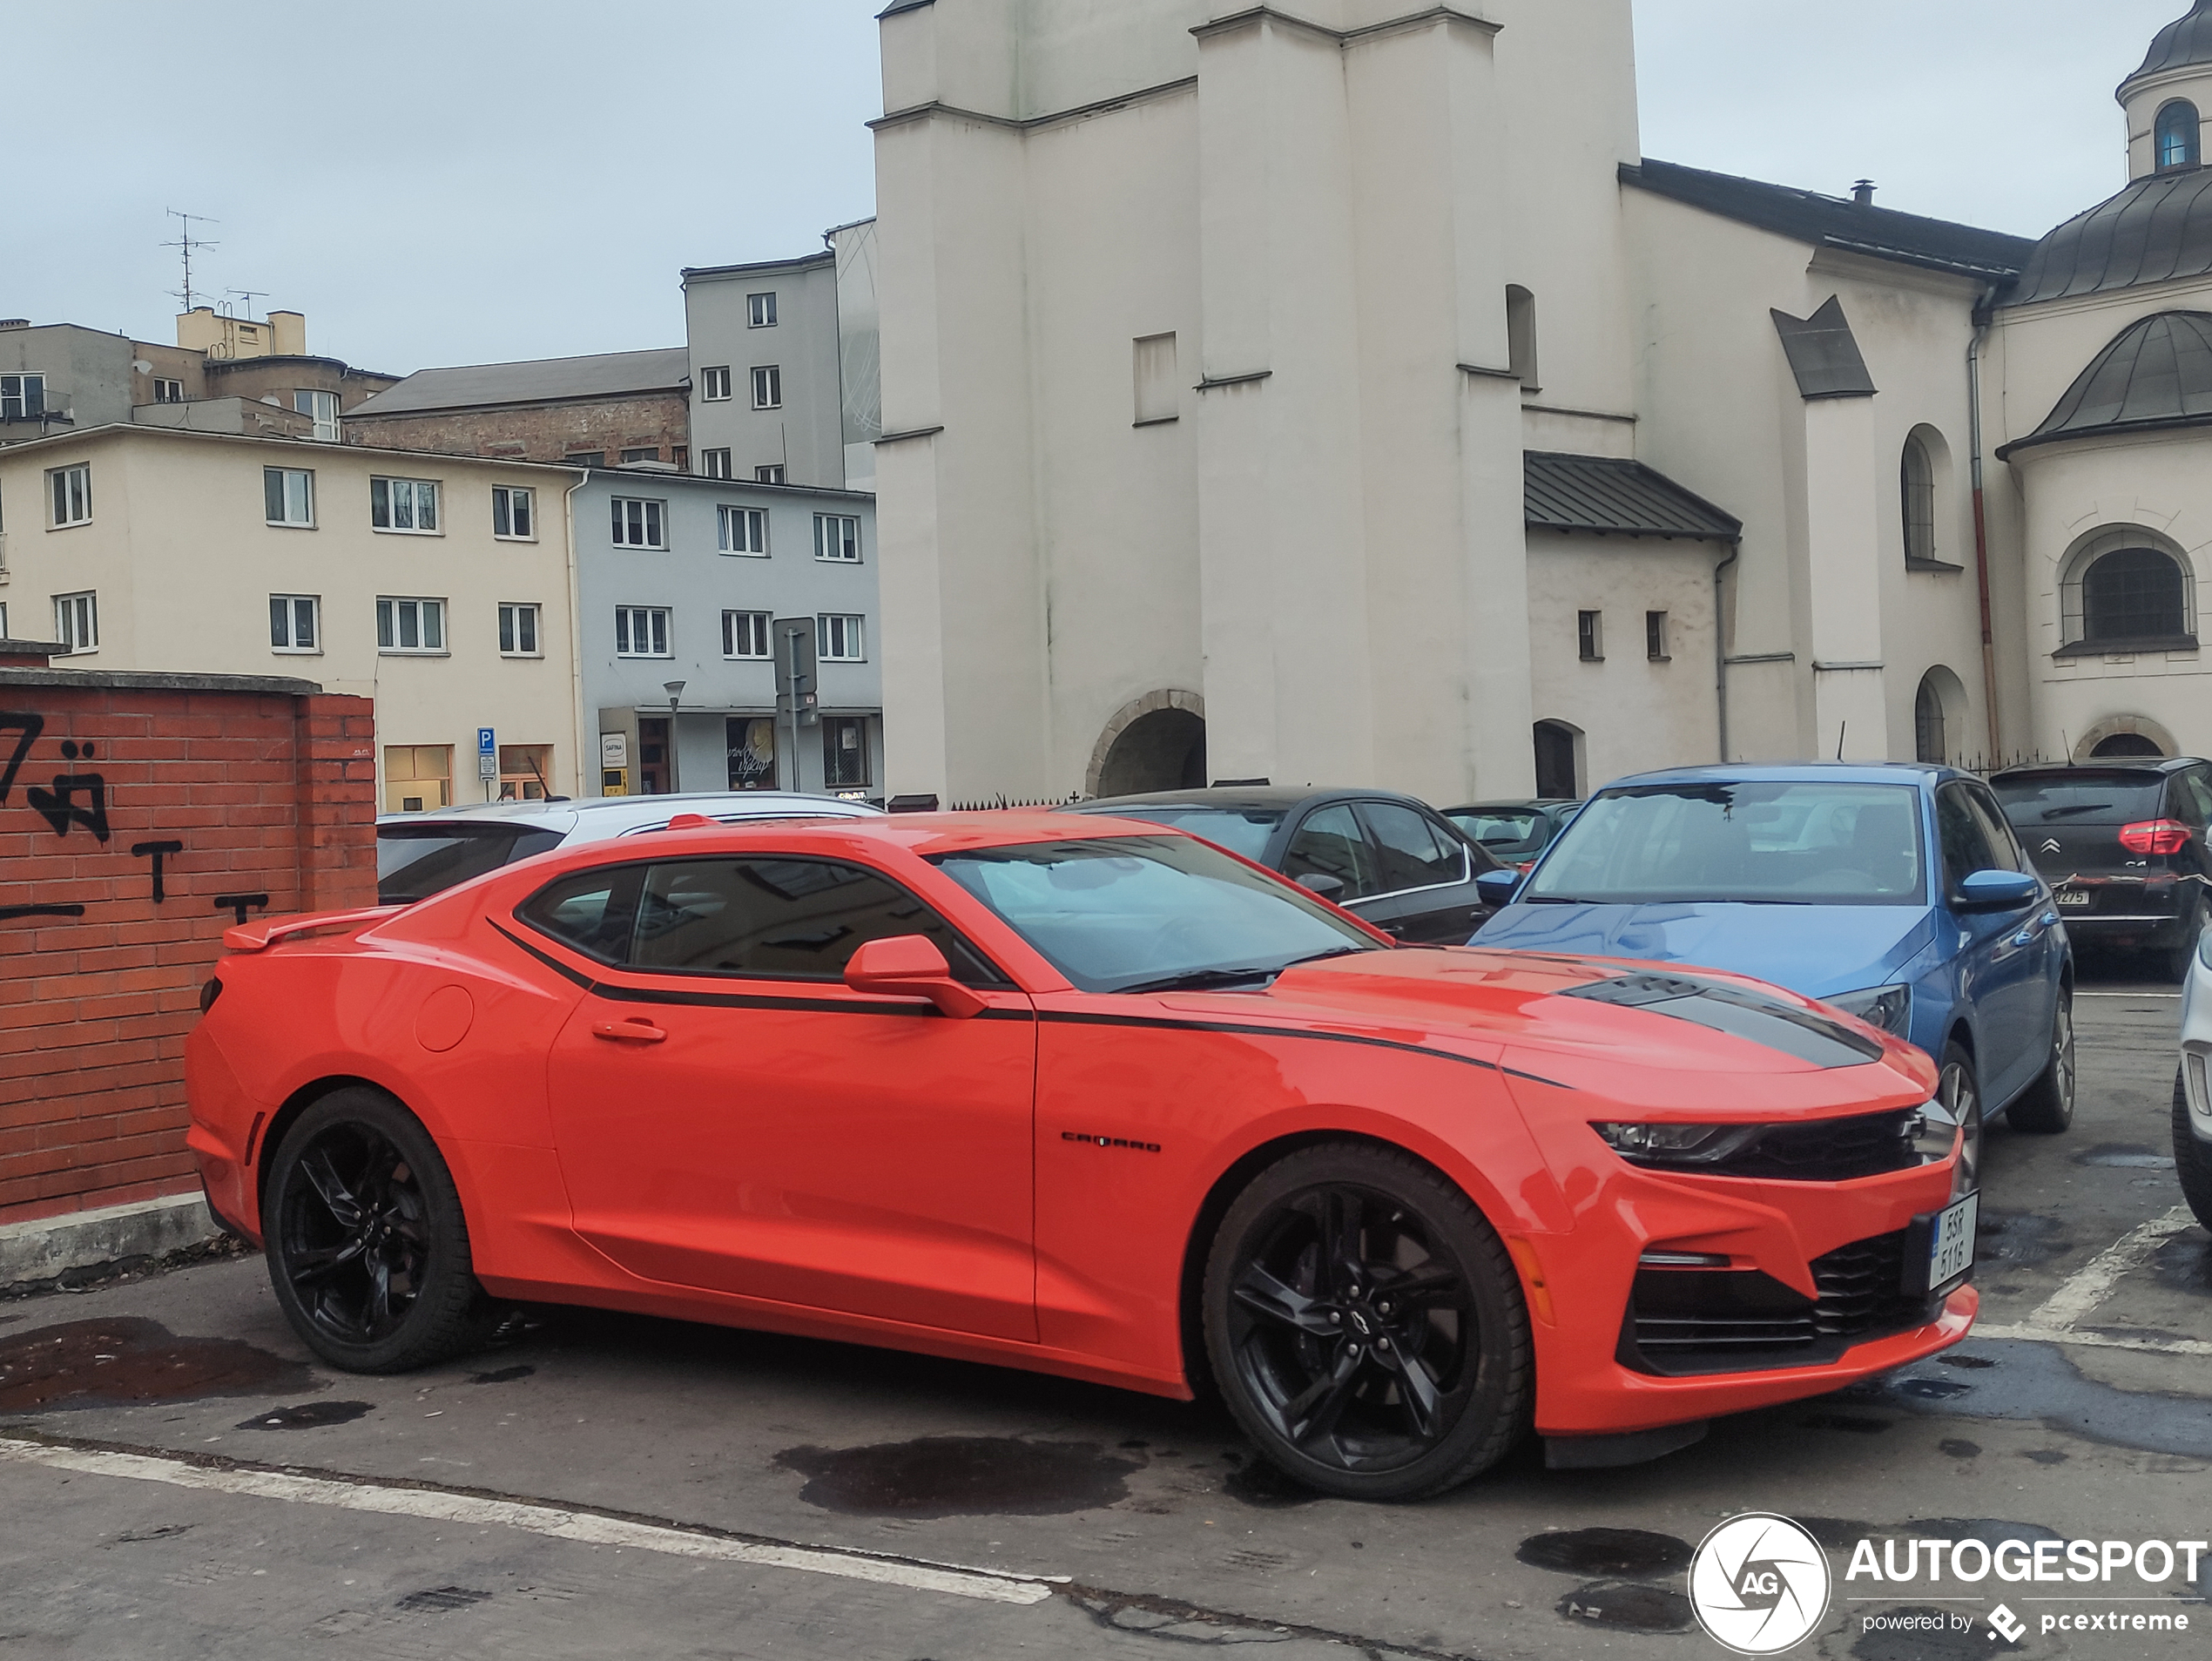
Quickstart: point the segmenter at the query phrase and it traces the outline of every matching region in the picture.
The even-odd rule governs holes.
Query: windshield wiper
[[[2110,809],[2114,804],[2107,802],[2060,806],[2045,810],[2040,817],[2045,821],[2064,816]]]
[[[1282,972],[1281,966],[1197,969],[1116,989],[1119,993],[1136,993],[1224,987],[1256,982],[1270,982]]]

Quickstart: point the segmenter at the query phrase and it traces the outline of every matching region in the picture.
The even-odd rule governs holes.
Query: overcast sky
[[[0,313],[169,340],[179,275],[170,207],[213,216],[193,280],[211,298],[252,288],[256,314],[273,305],[307,314],[310,349],[381,370],[680,344],[679,268],[810,253],[826,227],[873,212],[870,118],[880,110],[873,0],[664,0],[629,6],[567,0],[233,0],[188,8],[168,0],[0,0],[0,37],[12,63],[79,65],[79,72],[10,78],[10,209],[0,221]],[[2183,0],[1637,0],[1643,148],[1654,157],[1843,193],[1860,176],[1877,179],[1883,204],[2035,235],[2125,183],[2121,117],[2110,93]]]

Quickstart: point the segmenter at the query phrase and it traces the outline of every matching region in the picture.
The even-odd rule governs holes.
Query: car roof
[[[1509,812],[1523,812],[1581,806],[1581,800],[1573,798],[1530,798],[1497,800],[1460,805],[1441,810],[1448,815],[1464,814],[1494,814]]]
[[[1379,788],[1324,787],[1275,786],[1221,786],[1211,787],[1120,796],[1069,804],[1066,812],[1109,814],[1123,809],[1133,811],[1172,807],[1184,807],[1234,811],[1244,808],[1285,812],[1305,803],[1334,800],[1398,801],[1425,808],[1426,805],[1402,793]]]
[[[2107,773],[2114,772],[2148,772],[2169,773],[2190,766],[2209,765],[2202,758],[2185,755],[2169,758],[2150,756],[2092,758],[2080,762],[2032,764],[2004,769],[1993,776],[1993,780],[2062,776],[2073,773]]]
[[[1057,810],[1023,809],[891,815],[878,814],[784,827],[769,821],[710,825],[668,831],[646,840],[651,848],[741,853],[765,840],[808,839],[826,849],[851,849],[864,842],[902,850],[926,859],[977,849],[1135,836],[1158,839],[1184,834],[1145,820],[1089,816],[1079,826]],[[589,864],[590,856],[632,858],[632,848],[612,849],[597,837],[572,839],[565,847],[541,856],[550,861],[573,855],[577,864]]]
[[[1932,785],[1949,779],[1972,776],[1940,764],[1891,762],[1824,762],[1746,763],[1663,769],[1623,776],[1602,787],[1607,791],[1627,787],[1683,783],[1822,782]]]
[[[862,802],[796,793],[762,791],[671,793],[565,800],[509,801],[462,805],[418,813],[380,814],[377,827],[466,825],[547,828],[590,839],[617,834],[631,827],[663,822],[678,814],[691,812],[711,817],[734,813],[759,817],[873,817],[880,811]]]

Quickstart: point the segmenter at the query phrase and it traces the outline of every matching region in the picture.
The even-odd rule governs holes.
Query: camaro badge
[[[1157,1153],[1161,1151],[1161,1144],[1139,1140],[1063,1131],[1061,1138],[1065,1141],[1090,1144],[1102,1148],[1118,1148]]]

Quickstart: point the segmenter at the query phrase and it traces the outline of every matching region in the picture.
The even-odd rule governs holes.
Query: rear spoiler
[[[230,953],[246,954],[262,951],[291,936],[331,928],[358,928],[388,919],[408,908],[404,906],[395,905],[345,911],[307,914],[260,921],[225,929],[222,942]]]

